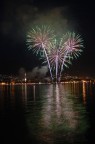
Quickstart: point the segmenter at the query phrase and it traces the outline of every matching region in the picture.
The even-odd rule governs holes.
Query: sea
[[[70,82],[54,83],[41,83],[37,84],[33,83],[8,84],[2,83],[0,85],[0,144],[6,144],[4,143],[15,144],[88,144],[95,143],[95,82],[89,81],[68,81]]]

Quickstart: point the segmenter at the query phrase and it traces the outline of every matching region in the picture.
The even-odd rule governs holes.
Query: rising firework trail
[[[62,44],[61,41],[59,42],[55,39],[51,44],[49,54],[48,52],[49,63],[50,61],[51,70],[54,71],[55,69],[56,77],[56,81],[58,81],[59,72],[58,74],[58,72],[61,68],[62,63],[64,58],[64,49]],[[67,68],[67,64],[71,62],[69,61],[66,59],[65,58],[64,64]]]
[[[63,61],[61,67],[60,75],[59,80],[61,77],[61,72],[62,74],[64,64],[66,59],[73,59],[75,56],[75,58],[80,57],[78,56],[82,54],[80,53],[84,51],[80,48],[83,48],[84,47],[83,44],[83,40],[79,34],[76,35],[73,31],[73,33],[67,32],[69,33],[65,33],[67,34],[63,36],[64,46],[64,56]]]
[[[54,32],[49,26],[46,26],[42,25],[41,28],[37,26],[34,28],[36,29],[32,28],[31,30],[27,35],[27,42],[26,40],[28,47],[28,49],[33,51],[33,52],[37,54],[41,51],[39,50],[43,50],[43,51],[45,54],[49,69],[52,80],[53,80],[53,78],[50,65],[49,60],[47,54],[48,48],[49,50],[50,45],[54,38],[55,37]]]
[[[61,60],[59,54],[58,55],[59,51],[59,50],[56,43],[56,38],[54,42],[51,46],[51,50],[49,55],[48,53],[48,55],[50,63],[52,69],[55,69],[56,73],[56,79],[57,81],[58,71],[58,64]]]

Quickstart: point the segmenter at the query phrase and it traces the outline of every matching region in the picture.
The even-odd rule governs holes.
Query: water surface
[[[68,83],[56,84],[38,84],[34,85],[30,84],[14,85],[0,85],[0,131],[1,133],[0,138],[1,136],[0,141],[3,141],[3,143],[7,140],[8,143],[13,143],[30,144],[34,143],[39,144],[90,144],[92,140],[95,142],[94,138],[95,126],[94,121],[95,123],[95,117],[94,119],[95,111],[95,84],[90,82],[72,82],[70,83],[66,82]]]

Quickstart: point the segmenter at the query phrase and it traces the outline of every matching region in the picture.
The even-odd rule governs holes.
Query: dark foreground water
[[[24,144],[91,144],[93,139],[93,144],[95,143],[95,137],[94,139],[95,133],[95,83],[80,82],[76,83],[74,81],[74,83],[52,84],[29,85],[28,84],[18,85],[0,85],[0,144],[8,143],[11,144],[19,144],[17,143]]]

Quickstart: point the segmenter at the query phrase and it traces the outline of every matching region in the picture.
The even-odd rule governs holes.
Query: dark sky
[[[55,23],[54,24],[58,31],[63,32],[60,30],[73,30],[73,29],[81,34],[83,39],[84,39],[84,51],[80,57],[76,60],[73,61],[69,68],[70,69],[65,69],[65,72],[73,74],[88,75],[94,75],[95,73],[95,63],[94,65],[95,59],[94,61],[95,55],[95,48],[94,44],[95,34],[95,24],[94,20],[95,18],[94,7],[94,3],[93,3],[89,0],[87,2],[80,0],[79,1],[75,0],[70,1],[68,0],[36,0],[18,0],[20,1],[14,0],[3,0],[3,1],[0,6],[0,73],[3,74],[17,74],[22,67],[26,69],[26,71],[29,71],[41,64],[36,56],[32,54],[32,51],[28,51],[27,49],[26,42],[26,35],[29,28],[33,24],[37,24],[41,23],[46,24],[46,23],[51,24]]]

